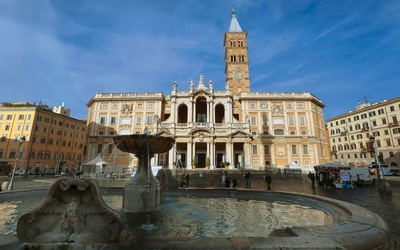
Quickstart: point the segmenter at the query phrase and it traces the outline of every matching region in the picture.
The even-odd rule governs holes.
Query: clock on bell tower
[[[243,92],[250,92],[249,62],[248,61],[247,33],[248,32],[243,32],[236,18],[235,12],[233,9],[232,14],[232,18],[230,26],[229,31],[225,33],[224,39],[225,55],[226,66],[225,69],[226,80],[233,94],[237,94]]]

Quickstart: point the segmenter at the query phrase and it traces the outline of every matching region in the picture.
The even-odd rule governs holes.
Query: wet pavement
[[[390,228],[392,235],[391,243],[384,249],[400,249],[400,213],[400,176],[389,176],[385,177],[386,181],[391,185],[392,194],[383,194],[378,191],[378,186],[367,185],[351,189],[318,188],[314,190],[310,188],[310,182],[307,177],[299,178],[290,178],[284,179],[277,176],[273,176],[271,188],[277,191],[284,191],[328,197],[343,201],[349,202],[367,209],[375,213],[387,222]],[[26,194],[35,189],[49,189],[52,184],[58,177],[37,177],[31,176],[27,179],[17,176],[14,183],[14,191],[10,191],[0,192],[0,202],[11,200],[16,196],[21,196],[24,192],[27,200],[30,196]],[[246,187],[242,175],[237,175],[239,188],[258,189],[266,190],[267,185],[263,180],[264,174],[252,174],[252,180],[251,187]],[[112,180],[106,179],[98,182],[104,192],[109,192],[116,187],[122,188],[125,184],[127,180]],[[206,175],[200,176],[199,172],[192,171],[189,188],[195,186],[203,186]],[[207,179],[212,179],[211,186],[216,187],[222,187],[219,174],[214,174]],[[175,186],[175,180],[169,180],[169,186]],[[10,180],[6,177],[0,177],[1,182]],[[165,187],[164,192],[168,191],[168,187]]]

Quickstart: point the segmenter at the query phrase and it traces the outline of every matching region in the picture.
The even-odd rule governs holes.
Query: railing
[[[181,130],[184,129],[193,129],[191,128],[197,129],[195,128],[200,129],[204,128],[213,130],[216,129],[221,130],[219,129],[236,130],[240,129],[243,130],[248,130],[249,128],[249,124],[247,123],[218,123],[204,122],[184,123],[178,123],[174,124],[174,123],[161,122],[159,128],[167,128],[165,129],[176,128]]]
[[[139,92],[135,93],[96,93],[93,98],[113,98],[130,97],[163,97],[163,93],[159,92]]]

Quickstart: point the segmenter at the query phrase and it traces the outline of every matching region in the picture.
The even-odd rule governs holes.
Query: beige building
[[[79,120],[53,112],[45,105],[41,105],[37,106],[29,103],[3,103],[0,107],[0,166],[14,165],[17,157],[19,169],[23,170],[28,166],[38,167],[41,170],[50,169],[54,167],[56,169],[70,170],[78,167],[83,159],[87,137],[86,134],[86,121]],[[26,140],[21,145],[21,150],[19,150],[20,140],[23,136]]]
[[[332,118],[327,120],[331,147],[331,153],[334,160],[343,162],[345,164],[356,164],[371,163],[380,160],[381,163],[385,163],[393,167],[398,167],[400,164],[400,126],[398,120],[400,117],[400,97],[392,99],[374,103],[367,101],[357,106],[355,110],[349,112]],[[374,138],[373,148],[370,142],[371,136]],[[377,153],[376,158],[373,152],[375,149]]]
[[[88,103],[88,159],[94,158],[99,154],[113,166],[113,171],[126,171],[122,168],[137,166],[137,160],[134,156],[117,151],[112,143],[114,135],[118,135],[148,132],[156,135],[171,136],[177,141],[171,152],[153,157],[152,164],[171,168],[176,164],[191,168],[193,164],[198,168],[217,168],[221,166],[221,162],[228,163],[230,168],[242,167],[251,169],[282,168],[294,162],[301,166],[309,167],[330,161],[329,148],[324,126],[323,102],[310,93],[296,92],[290,93],[250,92],[250,78],[247,39],[247,32],[243,32],[233,12],[229,31],[225,33],[224,41],[226,65],[225,69],[226,83],[222,84],[225,88],[216,90],[212,81],[206,82],[204,74],[200,76],[198,82],[192,81],[182,88],[174,81],[170,94],[166,95],[160,92],[142,93],[96,93]]]

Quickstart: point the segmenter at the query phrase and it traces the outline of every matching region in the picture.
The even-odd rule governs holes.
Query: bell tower
[[[224,40],[225,54],[225,58],[226,64],[225,69],[226,81],[229,85],[232,94],[238,94],[242,92],[250,92],[250,87],[249,64],[248,57],[247,36],[247,32],[243,32],[236,18],[235,12],[236,11],[232,10],[232,18],[229,30],[228,32],[225,32]]]

